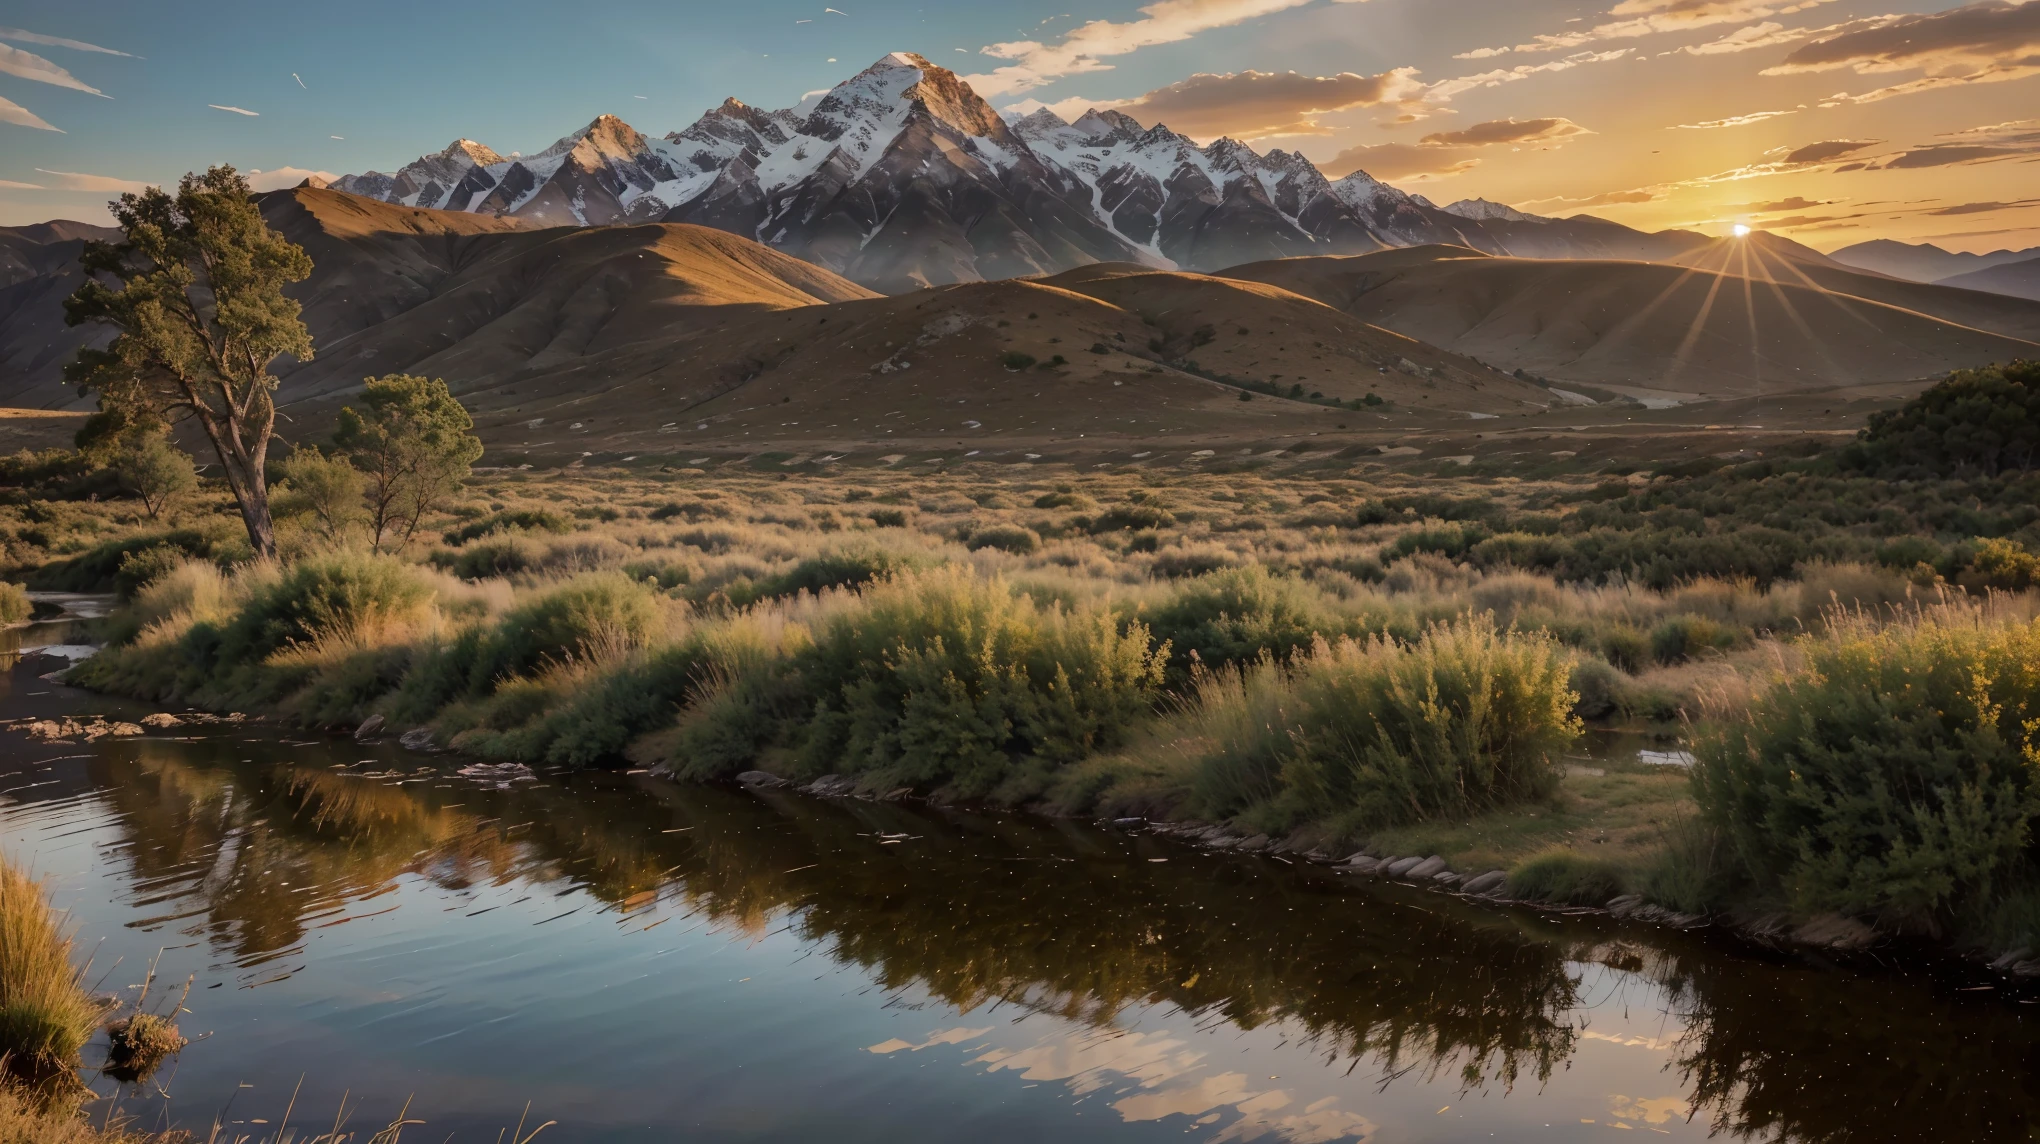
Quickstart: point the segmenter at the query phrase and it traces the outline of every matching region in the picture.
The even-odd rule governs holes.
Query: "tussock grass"
[[[10,625],[22,623],[29,619],[33,608],[23,585],[0,581],[0,625]]]
[[[0,859],[0,1050],[13,1070],[24,1076],[39,1077],[69,1070],[97,1026],[100,1010],[83,989],[80,969],[72,963],[72,939],[61,930],[59,917],[50,907],[41,884],[10,862]]]

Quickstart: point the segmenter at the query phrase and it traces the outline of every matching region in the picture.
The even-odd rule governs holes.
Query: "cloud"
[[[1879,169],[1917,169],[1996,160],[2031,153],[2029,148],[1982,145],[1947,144],[1909,150],[1886,160]]]
[[[1510,118],[1480,123],[1461,130],[1428,134],[1421,139],[1422,144],[1437,146],[1484,146],[1538,142],[1553,143],[1594,133],[1562,116],[1524,120]]]
[[[1393,143],[1349,147],[1320,167],[1329,175],[1336,177],[1361,169],[1379,179],[1418,181],[1448,177],[1478,166],[1481,147],[1537,145],[1555,147],[1592,131],[1560,116],[1525,120],[1505,119],[1483,122],[1459,130],[1427,134],[1417,144]]]
[[[0,72],[18,77],[104,97],[103,92],[80,81],[63,68],[40,56],[5,44],[0,44]]]
[[[89,174],[65,172],[36,168],[37,173],[50,176],[55,183],[47,189],[93,192],[124,192],[141,193],[154,184]]]
[[[1741,24],[1775,15],[1796,13],[1833,0],[1643,0],[1620,0],[1607,15],[1621,18],[1580,30],[1535,36],[1531,41],[1510,47],[1481,48],[1454,57],[1469,59],[1487,58],[1512,52],[1531,53],[1568,50],[1599,41],[1677,32],[1721,24]]]
[[[1910,15],[1862,22],[1804,44],[1762,75],[1787,75],[1846,69],[1862,76],[1915,71],[1926,73],[1920,78],[1856,95],[1837,94],[1822,106],[1867,103],[1941,87],[2009,81],[2040,73],[2040,3],[2011,3],[2006,0],[1985,0],[1936,13]]]
[[[1531,201],[1542,203],[1555,203],[1579,207],[1588,207],[1642,203],[1655,201],[1661,196],[1652,190],[1644,189],[1604,192],[1584,198],[1557,198]]]
[[[1833,205],[1831,201],[1809,200],[1800,196],[1793,196],[1781,200],[1731,205],[1720,209],[1730,212],[1760,214],[1787,211],[1798,211],[1820,206]]]
[[[1297,74],[1248,71],[1226,74],[1197,74],[1128,101],[1109,105],[1147,123],[1160,122],[1193,137],[1208,138],[1225,135],[1246,139],[1277,135],[1326,134],[1329,130],[1317,124],[1316,117],[1326,113],[1415,99],[1424,91],[1413,69],[1404,68],[1368,77],[1351,73],[1320,77]]]
[[[2029,199],[2009,202],[1975,202],[1949,206],[1925,212],[1932,216],[1955,216],[2010,209],[2023,209],[2040,203],[2040,200]]]
[[[0,96],[0,122],[60,133],[63,132],[23,107]]]
[[[1111,69],[1105,59],[1131,53],[1144,47],[1183,41],[1206,31],[1237,24],[1303,6],[1313,0],[1155,0],[1139,9],[1142,18],[1123,22],[1093,20],[1073,28],[1052,44],[1029,40],[994,43],[982,49],[983,55],[1014,62],[985,73],[963,77],[976,91],[987,97],[1021,93],[1044,85],[1060,77]],[[1361,0],[1334,0],[1345,4]]]
[[[1689,124],[1680,124],[1668,129],[1703,130],[1742,126],[1797,113],[1793,110],[1767,110]]]
[[[47,189],[38,184],[29,183],[10,180],[0,180],[0,189],[38,190]]]
[[[1469,157],[1467,149],[1430,146],[1397,142],[1375,145],[1361,145],[1347,148],[1319,167],[1326,175],[1337,178],[1361,169],[1378,179],[1393,181],[1423,181],[1455,175],[1478,165],[1478,158]]]
[[[130,58],[140,58],[127,53],[80,41],[44,35],[10,27],[0,27],[0,40],[9,40]]]
[[[208,104],[209,108],[251,117],[258,117],[260,113],[235,106]]]
[[[1801,146],[1786,155],[1784,162],[1797,164],[1817,163],[1839,158],[1878,144],[1877,140],[1827,140]]]
[[[266,171],[252,170],[248,172],[248,181],[252,190],[259,192],[287,189],[298,185],[308,178],[316,178],[330,184],[341,176],[331,172],[294,167],[283,167]]]
[[[1799,41],[1814,33],[1805,29],[1788,29],[1774,22],[1766,22],[1740,28],[1718,39],[1684,47],[1679,50],[1692,55],[1730,54]]]
[[[1621,48],[1603,52],[1580,52],[1562,59],[1539,65],[1521,65],[1507,69],[1500,69],[1444,81],[1433,85],[1427,91],[1428,97],[1440,102],[1444,102],[1461,93],[1483,87],[1492,87],[1528,78],[1537,74],[1567,70],[1588,63],[1606,62],[1628,56],[1632,49]]]

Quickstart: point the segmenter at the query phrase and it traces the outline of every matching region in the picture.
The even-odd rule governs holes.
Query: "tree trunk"
[[[276,557],[277,549],[266,484],[266,454],[273,423],[274,411],[265,403],[262,417],[252,425],[200,411],[198,418],[212,442],[222,465],[223,473],[240,509],[253,551],[258,559],[268,560]],[[244,429],[257,439],[252,449],[243,448],[242,437]]]

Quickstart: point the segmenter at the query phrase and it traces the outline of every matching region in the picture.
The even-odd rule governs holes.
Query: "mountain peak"
[[[464,156],[475,165],[484,166],[502,162],[504,158],[488,147],[471,139],[461,138],[454,141],[437,154],[436,158],[451,159]]]
[[[1441,208],[1444,212],[1463,218],[1480,221],[1540,222],[1545,220],[1541,217],[1528,214],[1506,205],[1479,198],[1459,200]]]

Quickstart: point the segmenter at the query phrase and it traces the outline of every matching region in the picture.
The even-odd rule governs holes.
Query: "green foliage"
[[[908,515],[904,510],[896,509],[874,509],[869,512],[869,517],[875,526],[882,528],[905,528],[908,523]]]
[[[1329,821],[1346,833],[1463,814],[1547,797],[1557,785],[1559,754],[1581,733],[1569,682],[1571,662],[1547,636],[1498,630],[1485,618],[1434,625],[1410,644],[1383,637],[1325,643],[1283,665],[1270,659],[1200,675],[1194,696],[1144,753],[1172,760],[1194,808],[1207,815],[1239,818],[1269,832],[1284,832],[1307,821]]]
[[[1112,506],[1092,519],[1089,530],[1094,533],[1163,528],[1174,526],[1177,518],[1161,505],[1149,503],[1132,503]]]
[[[910,567],[914,562],[899,555],[874,548],[827,552],[798,561],[785,571],[758,582],[747,591],[731,591],[728,596],[736,605],[748,604],[760,599],[784,597],[802,593],[817,594],[830,589],[861,587],[897,571]]]
[[[1649,637],[1652,656],[1661,664],[1679,663],[1711,651],[1726,650],[1739,642],[1739,635],[1732,627],[1707,617],[1686,614],[1665,618],[1652,629]]]
[[[1989,477],[2011,470],[2030,470],[2040,463],[2040,361],[2015,360],[2007,364],[1956,371],[1897,410],[1875,413],[1846,459],[1863,468],[1900,475],[1959,475],[1976,472]]]
[[[974,551],[985,548],[992,548],[1011,553],[1023,555],[1035,552],[1039,548],[1040,538],[1034,531],[1018,525],[994,525],[973,530],[965,541],[966,547]]]
[[[308,558],[286,567],[272,580],[257,586],[236,614],[221,628],[211,662],[224,668],[256,663],[279,649],[341,635],[368,636],[386,624],[416,615],[431,598],[431,590],[414,567],[387,557],[339,552]]]
[[[110,466],[124,489],[141,501],[148,516],[152,521],[174,502],[197,488],[198,479],[190,458],[158,432],[133,439],[115,453]]]
[[[1714,722],[1698,740],[1694,791],[1711,823],[1722,831],[1753,880],[1804,910],[1873,915],[1894,923],[1932,926],[1982,911],[2018,879],[2031,857],[2033,817],[2040,812],[2035,762],[2040,752],[2040,622],[1994,623],[1972,615],[1947,614],[1879,630],[1860,624],[1839,626],[1828,638],[1807,644],[1805,669],[1778,680],[1744,712]]]
[[[322,453],[315,445],[298,446],[281,467],[281,485],[275,508],[278,517],[301,519],[307,528],[329,543],[341,540],[367,519],[363,474],[341,456]]]
[[[1173,687],[1188,680],[1193,663],[1211,668],[1253,661],[1265,655],[1285,657],[1317,639],[1355,633],[1346,619],[1336,614],[1322,593],[1297,577],[1276,575],[1259,564],[1221,570],[1183,582],[1167,599],[1140,614],[1157,639],[1173,647],[1170,680]]]
[[[428,556],[432,564],[463,579],[476,580],[492,577],[507,577],[538,568],[544,556],[541,546],[523,535],[509,534],[491,537],[456,550],[435,550]]]
[[[1000,363],[1009,371],[1018,371],[1023,370],[1035,364],[1036,360],[1032,355],[1017,350],[1002,353],[999,358]]]
[[[467,673],[470,690],[478,693],[503,680],[554,666],[615,656],[645,643],[659,628],[661,612],[650,589],[616,572],[588,574],[543,592],[505,614],[481,642]]]
[[[33,606],[22,585],[10,582],[0,581],[0,626],[19,624],[28,620],[33,612]]]
[[[160,544],[124,553],[112,584],[117,600],[122,603],[132,602],[146,588],[189,559],[190,555],[179,547],[169,544]]]
[[[268,229],[246,181],[230,165],[184,176],[174,197],[153,186],[141,194],[125,193],[111,206],[125,239],[117,244],[87,242],[82,258],[87,279],[65,303],[67,323],[104,322],[120,331],[106,350],[84,349],[66,370],[68,380],[99,392],[102,410],[125,406],[130,421],[182,411],[196,420],[213,443],[225,479],[236,498],[255,553],[267,557],[276,554],[264,471],[276,415],[269,364],[281,354],[306,362],[314,353],[297,303],[282,288],[310,277],[311,261],[300,248]],[[119,280],[120,290],[105,285],[107,277]]]
[[[386,539],[400,545],[408,543],[423,516],[459,489],[484,447],[472,433],[473,420],[443,380],[400,374],[365,380],[360,413],[351,406],[342,409],[333,442],[365,476],[369,519],[375,548],[380,551]]]
[[[180,528],[173,530],[133,534],[105,541],[75,556],[45,564],[29,576],[28,587],[41,590],[95,592],[116,590],[118,573],[132,555],[151,548],[168,547],[198,560],[235,555],[236,546],[217,529]]]
[[[1507,892],[1511,897],[1524,900],[1571,905],[1600,906],[1624,892],[1626,879],[1623,870],[1613,862],[1589,857],[1567,849],[1553,849],[1525,860],[1509,870]]]
[[[517,531],[562,534],[571,532],[573,527],[570,521],[559,515],[543,509],[519,509],[503,511],[469,522],[457,529],[447,531],[442,538],[447,545],[458,546],[493,533]]]
[[[2040,580],[2040,559],[2018,542],[2007,538],[1989,538],[1978,541],[1970,562],[1970,569],[1977,586],[2003,591],[2024,591]]]

